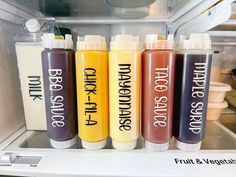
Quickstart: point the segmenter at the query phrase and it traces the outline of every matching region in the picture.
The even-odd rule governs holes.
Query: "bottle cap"
[[[192,35],[191,33],[189,40],[185,40],[187,39],[185,37],[181,35],[180,37],[179,44],[179,49],[182,50],[192,49],[193,50],[210,50],[211,48],[211,42],[210,37],[208,33],[193,33]]]
[[[75,137],[69,140],[65,141],[57,141],[50,139],[50,143],[53,148],[60,149],[66,149],[71,147],[76,144],[77,136],[75,136]]]
[[[40,25],[38,20],[36,19],[29,19],[31,20],[27,20],[25,23],[25,25],[27,29],[29,32],[34,32],[32,33],[39,31],[41,27],[41,25]]]
[[[68,34],[65,34],[65,41],[64,39],[65,45],[64,43],[65,49],[73,49],[73,44],[72,35]]]
[[[181,50],[188,49],[189,47],[188,46],[189,40],[186,40],[186,37],[182,35],[180,35],[178,46],[178,49]]]
[[[91,142],[83,140],[82,139],[82,144],[83,148],[90,150],[96,150],[101,149],[106,146],[106,139],[103,139],[105,140],[95,142]]]
[[[173,34],[169,34],[166,40],[164,36],[162,36],[155,34],[149,34],[145,36],[144,50],[145,49],[152,49],[150,50],[157,49],[174,49],[174,36]]]
[[[145,140],[145,147],[148,149],[155,151],[163,151],[168,150],[169,146],[169,142],[164,143],[160,144],[150,142]]]
[[[182,142],[178,140],[176,140],[176,144],[177,148],[185,151],[196,151],[200,150],[201,146],[201,141],[198,143],[193,144],[187,143]]]
[[[137,144],[137,140],[129,142],[122,142],[114,140],[112,140],[112,144],[115,149],[125,151],[132,150],[136,148]]]
[[[126,35],[115,35],[117,36],[112,36],[110,44],[110,49],[113,50],[128,50],[139,51],[140,49],[140,45],[139,38],[138,36]]]
[[[43,42],[43,47],[46,48],[51,49],[55,48],[68,49],[73,49],[73,45],[72,36],[68,34],[65,35],[65,40],[63,36],[55,36],[55,34],[53,33],[44,33],[42,38]]]
[[[107,48],[106,46],[105,37],[104,37],[100,35],[86,35],[83,37],[78,36],[77,39],[77,50],[106,50]]]

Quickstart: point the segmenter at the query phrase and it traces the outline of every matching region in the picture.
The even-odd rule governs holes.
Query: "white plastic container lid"
[[[211,42],[210,37],[208,33],[193,33],[189,35],[191,36],[190,37],[188,41],[184,36],[181,35],[180,37],[179,44],[179,50],[189,50],[187,49],[196,50],[210,50],[211,48]]]
[[[135,149],[137,145],[137,140],[130,142],[120,142],[113,139],[112,142],[113,147],[118,150],[125,151],[127,151]]]
[[[106,44],[105,37],[104,37],[100,35],[86,35],[83,37],[78,36],[77,39],[77,50],[106,50],[107,48]]]
[[[145,147],[148,149],[155,151],[163,151],[168,150],[169,146],[169,142],[168,142],[161,144],[152,143],[148,141],[145,141]]]
[[[186,143],[176,140],[176,144],[177,148],[185,151],[196,151],[200,150],[201,146],[201,142],[193,144]]]
[[[75,135],[75,137],[69,140],[65,141],[57,141],[50,139],[50,142],[51,146],[57,149],[66,149],[71,147],[76,144],[77,135],[76,137]]]
[[[227,84],[219,82],[210,82],[210,86],[209,91],[220,92],[218,91],[223,92],[221,91],[226,92],[231,90],[231,86]]]
[[[53,49],[57,48],[62,49],[73,49],[73,45],[72,36],[70,34],[66,34],[64,40],[62,36],[61,37],[60,35],[61,39],[56,39],[56,37],[54,33],[44,33],[42,38],[43,42],[43,48]]]
[[[228,107],[228,103],[225,101],[222,103],[208,103],[208,108],[221,109],[227,108]]]
[[[112,36],[110,44],[110,49],[113,50],[124,50],[139,51],[140,49],[140,43],[139,38],[138,36],[128,35],[115,35],[117,36]]]
[[[131,8],[142,7],[147,6],[154,2],[156,0],[106,0],[107,3],[111,6],[116,7],[127,8]]]
[[[115,10],[113,10],[115,15],[121,18],[128,19],[141,18],[145,17],[149,15],[149,7],[138,7],[136,8],[112,8]]]
[[[27,20],[25,23],[25,25],[28,31],[31,32],[36,32],[40,30],[41,26],[38,20],[36,19],[29,19],[31,20]]]
[[[149,34],[145,36],[144,50],[145,49],[152,49],[150,50],[155,49],[174,49],[174,36],[173,34],[169,34],[166,40],[163,36],[159,36],[158,34]],[[159,38],[163,38],[164,39],[159,39]]]
[[[105,147],[106,143],[106,139],[104,139],[104,140],[96,142],[90,142],[82,140],[82,144],[83,148],[90,150],[94,150],[103,149],[101,148]]]

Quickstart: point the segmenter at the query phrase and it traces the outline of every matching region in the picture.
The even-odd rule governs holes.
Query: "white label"
[[[207,63],[194,63],[193,83],[192,88],[192,96],[193,100],[198,98],[202,98],[205,96],[204,91],[206,81]],[[195,101],[191,103],[190,117],[189,130],[190,130],[195,134],[199,134],[201,133],[202,123],[203,109],[204,103],[202,102],[197,102]]]
[[[62,76],[62,69],[48,69],[49,76],[49,80],[50,84],[49,85],[49,89],[52,93],[51,94],[52,96],[50,97],[51,113],[52,126],[56,128],[56,127],[60,128],[65,126],[64,117],[64,105],[63,100],[64,102],[64,97],[58,93],[56,93],[60,91],[63,89],[62,82],[63,81]]]
[[[154,127],[166,127],[167,125],[167,109],[168,97],[166,96],[156,96],[154,99],[154,106],[153,111],[154,109],[154,115],[153,120],[154,118],[154,124],[153,122]],[[168,89],[168,74],[169,68],[168,66],[165,68],[155,68],[155,72],[154,89],[156,93],[162,94],[162,93],[167,91]]]

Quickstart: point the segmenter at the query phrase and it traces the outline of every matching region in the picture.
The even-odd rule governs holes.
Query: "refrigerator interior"
[[[77,35],[97,34],[105,36],[108,45],[112,35],[121,34],[130,34],[139,35],[143,44],[145,34],[155,33],[163,35],[173,33],[177,41],[180,34],[188,35],[194,32],[208,32],[212,38],[213,60],[211,80],[225,82],[232,85],[236,80],[229,71],[236,67],[236,55],[235,51],[236,41],[236,7],[233,1],[201,0],[197,1],[179,0],[156,0],[149,8],[149,15],[144,18],[127,19],[116,17],[114,8],[108,5],[105,0],[63,0],[59,1],[53,0],[0,0],[0,83],[0,175],[31,176],[134,176],[166,176],[170,177],[181,176],[185,177],[200,176],[234,177],[236,169],[235,164],[217,164],[215,160],[232,159],[236,161],[236,109],[225,109],[219,121],[207,121],[206,136],[199,152],[185,152],[177,150],[172,139],[170,150],[163,152],[153,152],[145,149],[141,137],[136,149],[128,152],[122,152],[113,150],[110,138],[106,147],[98,151],[90,151],[82,149],[80,139],[75,147],[65,150],[51,149],[46,131],[29,131],[25,129],[24,112],[21,94],[19,76],[13,38],[22,23],[27,19],[36,17],[55,21],[59,27],[71,28],[74,42],[77,40]],[[212,159],[215,163],[205,164],[191,164],[191,159]],[[190,164],[180,164],[179,160],[185,160]]]

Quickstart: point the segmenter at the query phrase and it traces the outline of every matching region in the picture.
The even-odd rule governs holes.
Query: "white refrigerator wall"
[[[23,109],[21,93],[20,88],[19,74],[18,73],[17,62],[14,45],[13,37],[17,30],[18,25],[6,21],[0,20],[0,35],[1,33],[0,42],[0,143],[7,137],[24,125],[24,113]]]

